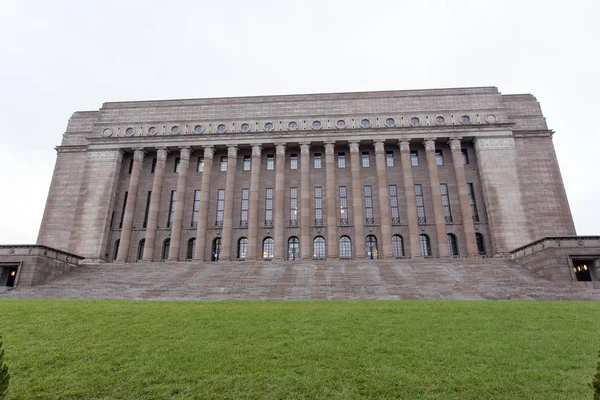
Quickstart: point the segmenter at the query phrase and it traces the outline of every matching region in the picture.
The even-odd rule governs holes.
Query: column
[[[204,165],[202,175],[199,210],[198,215],[198,221],[196,235],[196,239],[195,260],[204,260],[207,235],[207,225],[208,209],[210,194],[211,178],[211,174],[213,163],[214,147],[210,146],[204,147]]]
[[[474,255],[478,255],[478,251],[476,241],[475,230],[471,207],[467,187],[466,177],[463,164],[461,143],[460,139],[450,139],[448,143],[450,145],[457,184],[462,223],[464,232],[467,254],[469,256]]]
[[[421,256],[419,236],[419,231],[416,206],[416,201],[414,189],[414,183],[412,174],[412,170],[410,150],[410,142],[407,140],[399,140],[398,144],[400,149],[401,162],[403,175],[405,199],[409,236],[408,240],[410,248],[410,252],[411,258],[415,258]]]
[[[222,235],[222,243],[220,259],[225,260],[231,260],[233,214],[234,191],[236,167],[237,163],[237,151],[238,149],[236,145],[228,146],[228,156],[225,189],[224,215]]]
[[[376,163],[378,187],[378,191],[380,215],[381,242],[383,242],[380,248],[382,249],[382,258],[393,258],[391,231],[391,217],[389,195],[389,189],[387,177],[387,168],[385,156],[385,148],[383,140],[377,140],[374,144],[376,159]]]
[[[432,196],[433,210],[439,257],[449,257],[449,251],[447,238],[445,218],[443,212],[443,207],[442,203],[439,178],[435,152],[435,140],[425,140],[423,144],[425,148]]]
[[[334,151],[335,147],[334,142],[326,142],[325,145],[326,181],[327,182],[326,195],[327,228],[327,255],[328,259],[338,259],[338,254],[337,220],[336,199],[335,163]]]
[[[181,245],[181,231],[183,223],[183,216],[185,200],[185,191],[187,184],[187,179],[189,168],[190,154],[191,152],[189,147],[182,147],[180,150],[180,163],[179,168],[175,202],[174,215],[170,238],[169,261],[177,261],[179,256]]]
[[[311,259],[311,254],[310,250],[311,246],[311,242],[310,232],[311,228],[310,186],[309,188],[310,182],[310,143],[300,143],[301,154],[300,167],[301,171],[300,188],[300,255],[301,259]]]
[[[284,258],[285,241],[284,234],[285,208],[284,210],[285,187],[285,144],[278,144],[276,147],[276,165],[275,188],[274,211],[274,241],[275,245],[274,252],[274,257],[276,260],[280,260]]]
[[[354,245],[354,258],[366,258],[365,251],[364,223],[363,200],[363,189],[361,181],[361,176],[360,169],[361,167],[358,142],[352,142],[349,144],[350,150],[350,157],[352,184],[352,201],[354,233],[354,237],[353,241]]]
[[[260,241],[258,237],[259,196],[259,181],[261,165],[261,145],[252,145],[251,177],[250,186],[249,208],[248,231],[248,259],[253,260],[257,259],[257,254],[260,253],[259,250]]]
[[[138,148],[134,150],[133,160],[134,159],[128,190],[128,195],[125,210],[122,230],[116,262],[123,262],[127,261],[131,239],[133,226],[135,209],[137,200],[142,164],[145,152],[144,148]]]
[[[167,147],[157,148],[157,160],[154,172],[154,176],[148,218],[144,250],[142,260],[148,262],[153,261],[153,257],[157,233],[159,211],[164,177],[165,173],[165,167],[168,151]]]

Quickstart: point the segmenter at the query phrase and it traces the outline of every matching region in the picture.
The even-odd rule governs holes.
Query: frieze
[[[92,150],[87,152],[87,160],[94,161],[113,161],[118,160],[122,158],[122,150],[102,150],[98,151]]]
[[[515,147],[514,139],[511,137],[503,137],[499,138],[475,138],[474,143],[475,141],[475,146],[477,151],[483,150],[494,149],[514,149]]]

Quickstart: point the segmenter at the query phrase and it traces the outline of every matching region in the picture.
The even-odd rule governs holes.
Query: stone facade
[[[530,95],[503,95],[495,87],[258,97],[105,103],[99,111],[75,113],[70,120],[61,145],[37,243],[93,259],[109,261],[212,260],[217,249],[219,259],[406,258],[509,254],[511,250],[546,236],[575,235],[575,231],[552,143],[552,136],[535,98]]]

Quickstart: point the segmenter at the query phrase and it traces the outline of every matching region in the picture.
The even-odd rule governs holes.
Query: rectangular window
[[[345,153],[343,152],[339,152],[338,155],[338,168],[345,168]]]
[[[151,173],[155,173],[155,171],[157,163],[157,158],[153,158],[152,161],[151,169]]]
[[[410,153],[411,161],[411,165],[414,166],[418,166],[419,164],[418,152],[416,151],[411,151]]]
[[[436,163],[439,167],[440,166],[444,164],[443,156],[443,154],[442,150],[435,150]]]
[[[272,226],[273,224],[273,188],[267,188],[266,191],[265,213],[265,226]]]
[[[469,160],[468,153],[467,149],[463,148],[462,150],[461,148],[462,159],[463,165],[465,165],[469,164]]]
[[[370,167],[370,163],[369,154],[368,152],[362,152],[362,167],[364,168],[368,168]]]
[[[321,153],[314,153],[314,167],[315,169],[319,169],[322,167],[321,160]]]
[[[440,189],[442,201],[444,217],[446,223],[453,223],[450,205],[450,201],[449,197],[448,188],[447,184],[443,183],[441,184],[440,185]]]
[[[226,156],[222,156],[221,158],[220,165],[220,171],[223,172],[227,171],[227,161],[228,161]]]
[[[215,226],[219,227],[223,227],[224,212],[225,190],[223,189],[218,189],[217,198],[217,212],[216,217]]]
[[[322,187],[315,187],[314,190],[315,223],[316,226],[322,226],[323,224],[322,198]]]
[[[477,207],[473,183],[467,183],[467,186],[470,203],[472,213],[473,221],[476,222],[480,222]]]
[[[373,202],[372,199],[372,189],[370,185],[366,185],[364,186],[365,218],[365,224],[370,225],[374,224]]]
[[[389,185],[390,206],[392,223],[393,225],[397,225],[400,224],[399,209],[397,192],[397,188],[396,185]]]
[[[267,163],[267,170],[274,170],[274,156],[272,155],[267,155],[267,159],[266,157]]]
[[[119,225],[119,229],[121,229],[123,224],[125,210],[128,196],[128,192],[126,190],[124,197],[122,211]]]
[[[415,184],[414,188],[415,192],[417,211],[417,216],[419,225],[420,224],[424,224],[426,223],[426,219],[424,202],[422,186],[421,184]]]
[[[200,190],[195,190],[194,193],[193,209],[192,212],[191,227],[195,228],[198,224],[199,211],[200,203]]]
[[[246,171],[250,171],[251,167],[251,156],[249,155],[244,155],[243,162],[243,170]]]
[[[174,172],[177,173],[181,172],[180,171],[180,158],[175,158],[174,168]]]
[[[291,154],[290,157],[290,169],[298,169],[298,158],[297,154]]]
[[[134,160],[133,157],[130,161],[128,172],[130,175],[132,172]]]
[[[290,187],[290,226],[297,226],[298,222],[298,190],[296,187],[292,187],[291,189]]]
[[[394,155],[393,151],[387,151],[386,154],[386,163],[387,167],[394,167]]]
[[[340,186],[339,189],[340,214],[340,225],[347,225],[349,216],[348,215],[347,192],[347,187],[345,186]]]
[[[171,192],[169,210],[168,216],[167,225],[168,228],[172,227],[173,222],[174,218],[175,206],[176,196],[176,192],[177,191],[173,190]]]
[[[247,188],[243,188],[241,192],[241,205],[240,222],[240,226],[245,228],[248,224],[248,216],[249,194],[249,189]]]
[[[204,158],[202,157],[198,157],[197,164],[197,172],[203,172],[204,170]]]
[[[151,191],[148,191],[144,217],[143,225],[143,229],[147,227],[149,212],[151,200]]]

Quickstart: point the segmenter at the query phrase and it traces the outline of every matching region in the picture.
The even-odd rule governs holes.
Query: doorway
[[[212,255],[211,260],[215,262],[219,260],[221,248],[221,239],[222,238],[218,237],[213,240],[212,247]]]
[[[573,270],[575,277],[577,281],[590,281],[594,280],[593,278],[594,260],[588,260],[572,260],[573,264]]]
[[[0,272],[0,287],[11,287],[11,288],[15,286],[17,274],[18,266],[14,265],[15,266],[7,266],[1,267]]]

